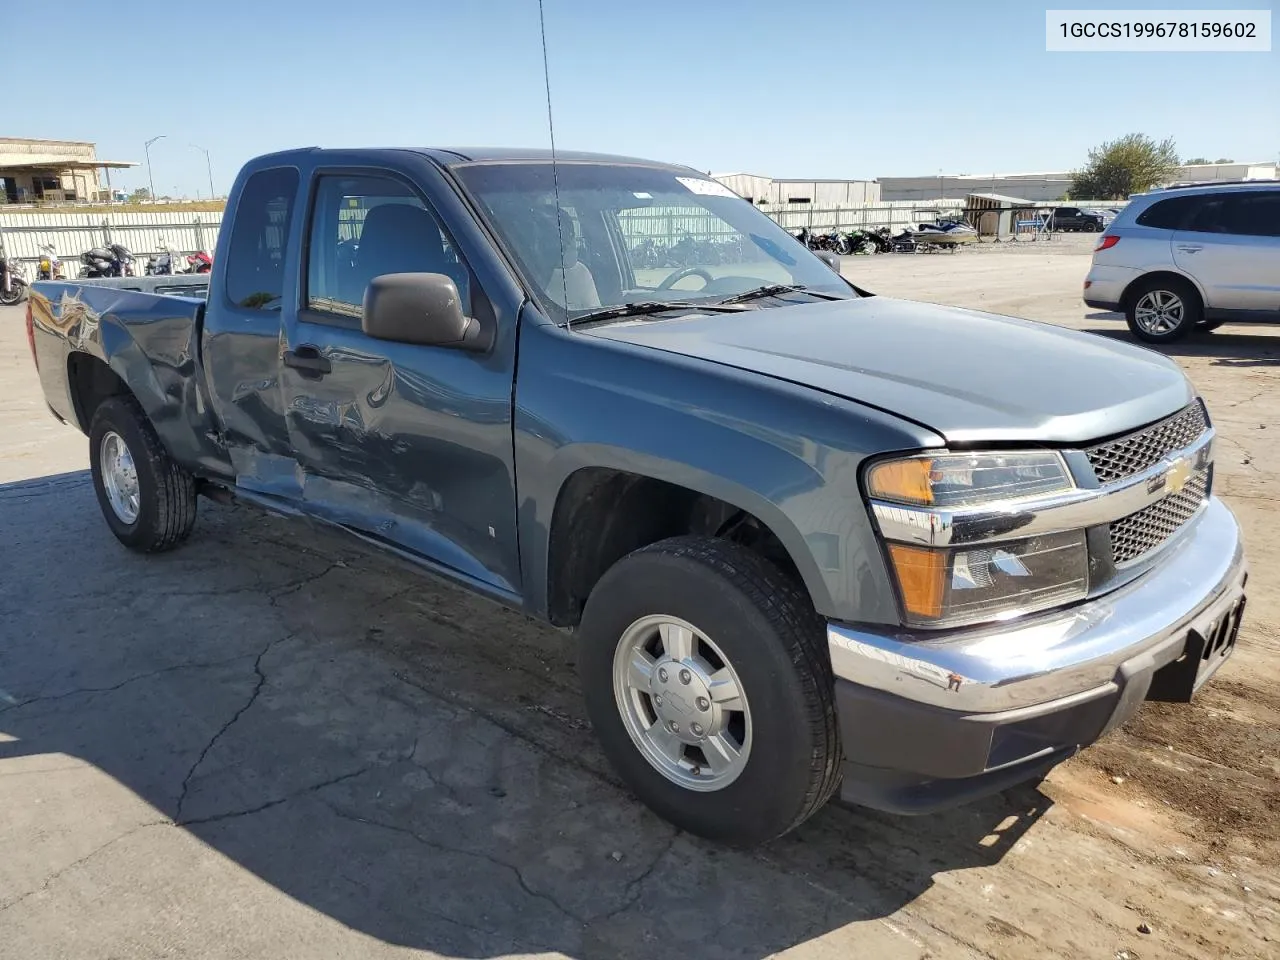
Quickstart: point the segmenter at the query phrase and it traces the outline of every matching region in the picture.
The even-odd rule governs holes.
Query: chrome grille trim
[[[1191,446],[1210,426],[1202,402],[1197,399],[1177,413],[1151,426],[1111,441],[1088,448],[1084,451],[1100,484],[1106,486],[1147,470],[1170,454]]]
[[[1110,524],[1109,530],[1114,563],[1119,567],[1138,561],[1170,540],[1191,520],[1208,500],[1210,481],[1209,470],[1199,470],[1189,478],[1185,487],[1179,492],[1171,494],[1143,509]]]

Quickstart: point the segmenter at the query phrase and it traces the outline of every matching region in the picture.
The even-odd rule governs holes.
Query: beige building
[[[137,166],[137,162],[104,160],[97,157],[95,144],[90,142],[0,138],[0,180],[3,184],[0,203],[46,203],[108,200],[110,170]]]

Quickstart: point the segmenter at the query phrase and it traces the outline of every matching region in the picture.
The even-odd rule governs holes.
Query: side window
[[[1192,232],[1207,233],[1220,233],[1225,232],[1225,226],[1222,218],[1223,206],[1223,200],[1220,196],[1205,195],[1192,198],[1194,203],[1188,220],[1185,229]]]
[[[284,270],[294,203],[299,184],[299,174],[296,168],[282,167],[259,171],[248,178],[235,209],[226,267],[226,290],[228,298],[240,308],[279,311],[284,289]]]
[[[390,177],[329,175],[319,177],[314,193],[308,250],[306,306],[310,310],[356,318],[361,316],[365,290],[372,279],[383,274],[413,272],[443,273],[453,279],[458,289],[464,312],[470,314],[469,273],[432,212],[409,187]]]
[[[1224,201],[1222,218],[1225,232],[1236,235],[1267,237],[1280,237],[1280,191],[1249,191],[1227,196]]]
[[[1159,201],[1151,206],[1136,218],[1136,224],[1155,228],[1176,230],[1180,229],[1190,213],[1196,208],[1201,198],[1197,196],[1182,196]]]

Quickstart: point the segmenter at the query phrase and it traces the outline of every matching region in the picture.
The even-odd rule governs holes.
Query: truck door
[[[294,285],[285,281],[300,182],[299,169],[290,166],[259,169],[247,176],[229,222],[230,235],[219,251],[220,263],[208,292],[202,349],[207,388],[218,419],[222,426],[238,485],[279,496],[294,498],[299,490],[278,380],[281,309]]]
[[[302,474],[304,508],[407,550],[471,581],[511,595],[520,590],[511,417],[515,337],[498,337],[488,354],[376,340],[361,332],[362,301],[369,281],[383,273],[440,272],[453,278],[469,315],[485,295],[420,184],[386,170],[318,170],[312,181],[300,308],[286,320],[280,379],[289,434]]]
[[[1178,267],[1199,281],[1206,294],[1207,307],[1217,309],[1270,312],[1280,310],[1280,190],[1238,190],[1201,197],[1201,205],[1186,228],[1173,235],[1173,254]]]

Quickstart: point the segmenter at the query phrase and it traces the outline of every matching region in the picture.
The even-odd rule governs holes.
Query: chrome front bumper
[[[1226,505],[1212,497],[1204,510],[1149,572],[1114,592],[1070,608],[1004,624],[991,624],[941,633],[902,629],[884,632],[834,623],[828,625],[829,652],[835,677],[918,704],[967,715],[1012,711],[1069,699],[1070,704],[1118,692],[1120,670],[1139,661],[1154,670],[1181,657],[1189,630],[1218,616],[1242,592],[1246,571],[1238,524]]]

